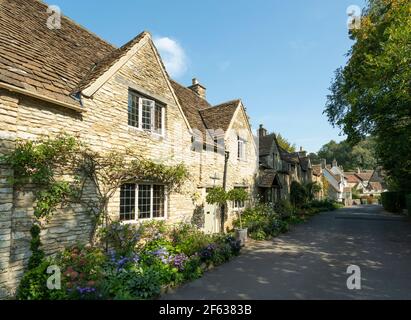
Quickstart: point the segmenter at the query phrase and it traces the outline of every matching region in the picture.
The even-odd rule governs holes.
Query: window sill
[[[137,127],[135,127],[128,125],[128,130],[131,131],[143,133],[147,133],[149,135],[156,136],[154,137],[164,138],[165,136],[165,134],[162,134],[154,132],[147,130],[142,129]]]
[[[128,225],[138,225],[145,222],[150,221],[164,221],[168,219],[164,217],[161,218],[150,218],[135,220],[119,221],[121,224]]]

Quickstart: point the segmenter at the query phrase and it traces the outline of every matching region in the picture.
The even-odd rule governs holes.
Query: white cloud
[[[162,37],[158,38],[154,38],[154,42],[156,46],[159,51],[168,73],[173,77],[178,77],[184,74],[187,70],[187,58],[185,53],[183,49],[178,42],[170,38],[166,37]]]

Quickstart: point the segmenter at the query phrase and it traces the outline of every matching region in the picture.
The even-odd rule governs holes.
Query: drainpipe
[[[227,180],[227,176],[228,162],[230,154],[228,151],[225,151],[224,171],[223,176],[223,190],[226,191]],[[224,222],[225,214],[226,204],[223,204],[221,207],[221,226],[220,226],[222,234],[223,233],[225,233],[224,226]]]

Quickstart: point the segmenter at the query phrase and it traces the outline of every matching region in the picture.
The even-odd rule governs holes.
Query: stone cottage
[[[282,199],[289,199],[291,182],[296,181],[302,184],[306,184],[313,181],[313,174],[311,162],[307,156],[305,151],[301,148],[299,152],[288,152],[281,147],[278,142],[275,133],[268,134],[266,129],[261,124],[258,131],[259,141],[259,172],[258,187],[260,196],[262,200],[268,203],[275,203]]]
[[[186,193],[167,193],[167,186],[148,181],[137,181],[122,186],[116,193],[109,205],[110,214],[116,219],[130,223],[153,219],[163,219],[171,223],[198,220],[208,232],[219,231],[220,219],[215,208],[209,208],[205,203],[206,189],[225,182],[227,188],[246,188],[253,194],[258,157],[253,136],[243,104],[239,99],[212,107],[205,99],[205,88],[195,81],[188,89],[170,79],[148,32],[143,32],[120,48],[115,47],[65,17],[61,18],[61,28],[49,28],[46,4],[36,0],[5,0],[0,3],[0,156],[13,150],[17,139],[34,140],[44,136],[53,137],[62,132],[77,136],[95,151],[102,152],[132,148],[148,159],[170,165],[184,162],[192,177],[185,185]],[[8,182],[14,172],[5,164],[0,169],[0,297],[10,294],[16,287],[30,255],[29,245],[30,237],[29,233],[33,212],[33,190],[16,191]],[[46,254],[52,254],[79,241],[87,243],[91,224],[90,217],[82,206],[72,206],[57,213],[40,235]],[[230,206],[225,226],[229,226],[236,212],[244,207],[244,203],[235,203]],[[88,196],[94,196],[90,189]]]

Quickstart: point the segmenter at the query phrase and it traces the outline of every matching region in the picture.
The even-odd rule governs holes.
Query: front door
[[[205,203],[204,210],[205,217],[204,224],[204,232],[208,234],[212,234],[220,232],[219,231],[219,218],[217,215],[218,209],[217,211],[217,206],[218,205]],[[208,193],[208,188],[207,191]]]

